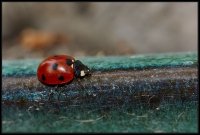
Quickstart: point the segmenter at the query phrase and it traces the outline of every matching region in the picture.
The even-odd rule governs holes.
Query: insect
[[[85,77],[91,75],[91,73],[90,69],[79,60],[74,60],[76,59],[72,57],[67,55],[55,55],[47,58],[43,61],[42,61],[38,67],[37,71],[37,75],[38,79],[42,84],[51,86],[55,85],[60,86],[58,85],[68,84],[72,82],[74,78],[80,78],[80,79]]]

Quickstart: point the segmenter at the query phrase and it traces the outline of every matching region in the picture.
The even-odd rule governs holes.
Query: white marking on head
[[[71,67],[73,68],[74,65],[72,63]]]
[[[80,75],[83,76],[85,76],[85,72],[82,70]]]

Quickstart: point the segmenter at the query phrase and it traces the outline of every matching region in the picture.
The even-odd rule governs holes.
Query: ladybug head
[[[74,67],[75,73],[76,78],[84,78],[86,76],[90,76],[91,74],[91,72],[89,68],[80,61],[78,60],[77,59],[74,63]]]

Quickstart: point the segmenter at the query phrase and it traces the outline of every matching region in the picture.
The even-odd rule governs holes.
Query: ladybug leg
[[[59,95],[58,92],[59,94],[58,89],[58,87],[56,85],[55,89],[53,88],[51,88],[48,99],[50,101],[52,101],[53,97],[54,99],[55,94],[58,95],[57,98],[58,97],[59,99]]]
[[[81,83],[80,79],[78,78],[76,79],[82,91],[84,91],[84,87]]]
[[[47,95],[49,95],[48,100],[49,101],[51,101],[53,99],[54,93],[52,89],[51,89],[49,94]]]
[[[48,99],[48,101],[52,103],[55,108],[54,112],[55,110],[55,112],[59,112],[60,110],[59,102],[57,101],[54,102],[52,99],[54,98],[55,92],[57,92],[57,87],[56,90],[51,88]]]
[[[56,84],[55,89],[57,96],[56,105],[55,103],[56,111],[59,112],[60,110],[60,96],[62,91],[60,91],[58,85],[57,86]]]
[[[56,86],[55,90],[58,94],[57,100],[60,101],[60,96],[63,91],[58,88],[60,87]]]
[[[87,102],[88,97],[88,95],[89,97],[88,92],[83,85],[82,86],[81,79],[79,78],[77,78],[78,85],[80,86],[80,91],[81,89],[80,93],[82,94],[82,98],[83,102],[82,100],[83,104],[85,102]]]
[[[57,95],[57,101],[60,101],[60,96],[62,92],[59,88],[57,84],[55,87],[55,91]]]
[[[81,79],[80,78],[76,78],[77,81],[79,86],[80,86],[80,90],[82,90],[80,92],[83,96],[84,98],[82,99],[85,99],[87,94],[87,92],[86,92],[84,87],[81,82]]]

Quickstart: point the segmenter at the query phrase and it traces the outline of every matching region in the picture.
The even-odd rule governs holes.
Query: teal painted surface
[[[2,132],[6,133],[11,132],[29,132],[36,133],[43,132],[48,133],[81,132],[99,132],[103,133],[108,132],[126,132],[155,133],[153,132],[162,133],[171,133],[175,132],[182,133],[198,133],[198,113],[197,109],[198,105],[197,103],[186,103],[184,104],[175,104],[171,105],[167,104],[163,105],[157,109],[151,109],[142,107],[137,109],[120,108],[116,108],[105,112],[98,110],[94,108],[89,110],[87,109],[72,109],[58,112],[60,113],[52,113],[52,111],[46,111],[40,110],[33,112],[29,112],[28,110],[20,109],[7,108],[3,108],[2,113]]]
[[[184,53],[175,53],[155,54],[138,55],[128,56],[119,56],[99,57],[92,57],[76,58],[79,59],[94,71],[105,71],[121,69],[141,69],[157,67],[173,67],[196,66],[197,64],[197,53],[191,52],[188,52]],[[40,59],[27,59],[23,60],[3,60],[2,65],[2,75],[5,76],[24,76],[35,75],[39,64],[42,60]]]

